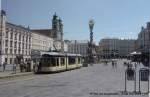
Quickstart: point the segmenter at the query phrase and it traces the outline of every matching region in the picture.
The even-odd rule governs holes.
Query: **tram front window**
[[[42,58],[41,61],[43,67],[55,67],[56,65],[56,60],[55,62],[56,58]]]
[[[55,67],[56,65],[56,58],[50,58],[50,65],[51,67]]]

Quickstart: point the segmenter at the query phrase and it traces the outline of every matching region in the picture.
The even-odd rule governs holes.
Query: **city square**
[[[29,0],[0,0],[0,97],[148,97],[150,93],[149,87],[150,73],[150,27],[149,0],[142,1],[138,0],[133,1],[127,0],[122,1],[118,0],[113,0],[109,1],[105,0],[92,0],[94,1],[86,0],[47,0],[43,1]]]

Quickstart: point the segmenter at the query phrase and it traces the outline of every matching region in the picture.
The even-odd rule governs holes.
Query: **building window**
[[[24,35],[22,38],[22,41],[24,41]]]
[[[14,58],[14,63],[17,64],[17,60],[18,59]]]
[[[12,64],[12,58],[10,58],[10,64]]]
[[[28,35],[26,38],[26,42],[28,42]]]
[[[19,54],[21,54],[21,50],[19,48],[18,53]]]
[[[13,47],[13,41],[10,41],[10,47]]]
[[[19,49],[21,49],[21,42],[19,42]]]
[[[15,49],[14,52],[14,54],[17,54],[17,49]]]
[[[22,50],[22,54],[24,54],[24,50]]]
[[[5,62],[7,63],[7,58],[5,58]]]
[[[31,42],[31,38],[29,36],[29,42]]]
[[[28,46],[26,43],[26,50]]]
[[[31,53],[31,51],[29,51],[29,56]]]
[[[29,48],[27,49],[30,49],[31,45],[29,43]]]
[[[13,50],[11,49],[10,49],[10,53],[11,55]]]
[[[19,41],[21,41],[21,33],[19,36]]]
[[[24,42],[22,45],[22,49],[24,49]]]
[[[5,41],[5,46],[8,47],[8,40]]]
[[[6,35],[5,38],[8,38],[8,31],[6,31]]]
[[[13,39],[13,33],[11,31],[10,35],[10,39]]]
[[[17,48],[17,43],[16,41],[14,47]]]
[[[17,40],[17,32],[15,35],[15,40]]]
[[[8,48],[6,48],[5,51],[6,54],[8,54]]]

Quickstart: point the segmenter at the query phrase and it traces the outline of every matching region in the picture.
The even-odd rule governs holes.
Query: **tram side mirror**
[[[135,71],[132,69],[127,69],[126,74],[127,72],[127,80],[134,80],[135,76],[133,75],[135,75]]]
[[[148,81],[149,79],[149,70],[147,69],[143,70],[141,70],[139,71],[140,75],[138,76],[140,76],[140,80],[143,81]]]

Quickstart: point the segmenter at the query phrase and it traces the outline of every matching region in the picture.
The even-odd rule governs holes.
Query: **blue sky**
[[[141,26],[146,26],[146,22],[150,21],[150,0],[2,0],[2,9],[4,9],[7,13],[7,17],[8,21],[19,25],[30,26],[30,28],[34,29],[45,28],[51,28],[51,20],[54,13],[57,12],[57,15],[61,17],[63,21],[64,25],[64,35],[65,39],[75,39],[80,40],[89,39],[89,30],[88,23],[91,18],[93,18],[95,22],[94,30],[94,39],[97,43],[101,39],[107,37],[129,38],[137,38],[138,33],[140,32]]]

